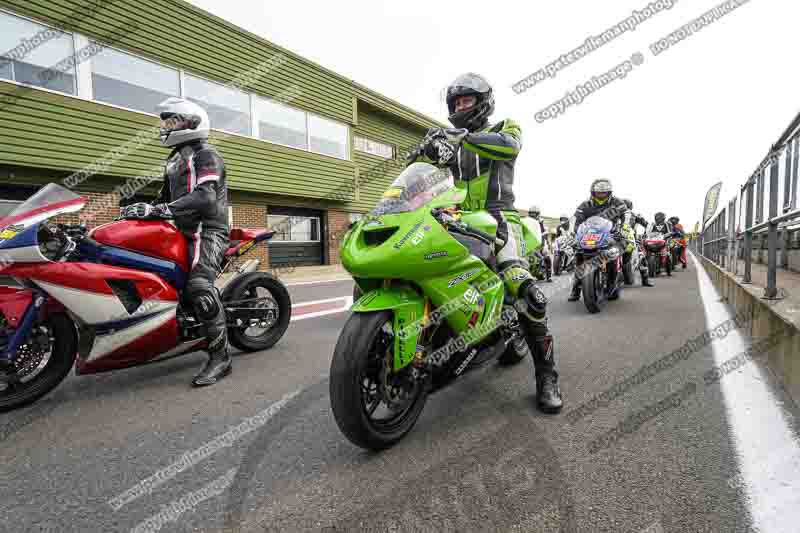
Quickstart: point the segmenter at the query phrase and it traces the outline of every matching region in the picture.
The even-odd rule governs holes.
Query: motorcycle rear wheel
[[[292,306],[290,296],[285,285],[275,278],[265,272],[253,272],[242,276],[234,280],[226,289],[223,295],[223,303],[246,300],[263,299],[266,307],[277,313],[273,321],[265,328],[247,325],[238,327],[234,326],[228,326],[228,338],[231,345],[243,351],[251,352],[269,349],[282,338],[290,323]],[[260,302],[255,302],[254,307],[261,308]],[[263,332],[257,333],[262,328]]]
[[[633,257],[623,266],[623,273],[625,285],[633,285],[635,280],[634,276]]]
[[[330,373],[330,401],[335,420],[342,433],[355,445],[369,450],[383,450],[399,442],[415,425],[427,400],[428,390],[424,383],[416,382],[400,409],[388,405],[383,397],[381,376],[385,376],[387,359],[392,360],[393,339],[386,335],[392,324],[392,313],[388,311],[366,313],[353,313],[343,327],[334,351]],[[372,417],[382,403],[385,407],[384,411],[389,411],[389,417],[379,420]]]
[[[31,404],[51,391],[63,381],[72,368],[76,358],[78,349],[77,334],[72,320],[66,314],[55,314],[48,317],[41,325],[49,337],[49,355],[43,358],[34,370],[33,376],[29,381],[25,381],[26,374],[22,374],[20,383],[0,385],[0,412],[7,412]],[[20,349],[31,346],[30,342],[25,345]]]

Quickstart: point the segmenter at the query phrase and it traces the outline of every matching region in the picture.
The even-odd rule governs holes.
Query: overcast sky
[[[493,120],[512,118],[521,124],[525,143],[517,165],[515,187],[518,208],[538,204],[546,215],[572,214],[579,202],[587,198],[590,182],[597,177],[610,177],[616,194],[633,199],[635,209],[649,218],[658,210],[677,215],[689,230],[700,217],[704,195],[713,182],[724,181],[721,203],[730,199],[800,109],[796,45],[800,8],[797,0],[753,0],[655,57],[648,46],[719,4],[720,0],[677,0],[673,6],[520,95],[511,90],[513,84],[648,5],[648,0],[574,0],[514,2],[465,1],[455,2],[363,0],[272,2],[245,0],[189,0],[196,5],[432,117],[446,122],[447,110],[441,98],[442,89],[461,72],[472,71],[485,75],[495,87],[497,106]],[[551,121],[537,122],[535,114],[594,76],[608,71],[637,52],[643,53],[644,62],[623,78],[599,90]]]

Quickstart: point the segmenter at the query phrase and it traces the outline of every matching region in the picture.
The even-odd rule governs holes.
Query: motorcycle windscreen
[[[86,200],[73,192],[55,183],[51,183],[43,188],[0,220],[0,243],[12,239],[19,233],[25,229],[44,220],[48,219],[60,214],[79,211],[85,206]]]
[[[404,213],[413,211],[432,202],[436,198],[451,190],[454,186],[452,175],[449,170],[444,170],[427,163],[417,162],[409,166],[400,174],[386,191],[381,199],[373,210],[371,214],[375,216]]]
[[[601,217],[594,216],[589,218],[578,228],[576,238],[581,246],[591,248],[603,246],[608,235],[611,231],[613,227],[611,221]]]

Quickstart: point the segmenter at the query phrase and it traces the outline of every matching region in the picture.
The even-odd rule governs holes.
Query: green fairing
[[[392,310],[394,314],[395,349],[394,354],[394,369],[402,369],[411,362],[415,354],[419,329],[412,326],[423,317],[424,307],[424,298],[410,287],[394,287],[390,289],[380,288],[364,294],[352,307],[352,312],[370,312],[388,310]]]
[[[538,221],[530,217],[522,217],[520,221],[523,228],[523,237],[525,242],[528,255],[533,253],[542,249],[543,245],[543,238],[541,232],[541,226]]]
[[[419,328],[407,326],[423,318],[425,299],[429,301],[433,320],[439,319],[451,327],[456,337],[468,331],[471,320],[475,328],[500,319],[504,297],[504,285],[491,269],[456,239],[431,213],[432,206],[444,207],[457,204],[464,196],[449,183],[450,190],[427,196],[428,191],[416,191],[409,200],[400,195],[399,191],[406,191],[408,172],[436,171],[435,167],[418,162],[397,179],[375,211],[358,222],[346,236],[341,249],[342,264],[358,281],[360,288],[382,286],[364,295],[352,308],[353,312],[393,311],[395,335],[395,370],[399,370],[410,364],[416,352]],[[485,212],[463,212],[462,221],[470,226],[493,235],[496,231],[496,220]],[[475,345],[492,333],[488,331],[471,338],[469,345]],[[421,195],[419,208],[415,202],[417,192]],[[387,279],[392,283],[387,287],[383,284]]]

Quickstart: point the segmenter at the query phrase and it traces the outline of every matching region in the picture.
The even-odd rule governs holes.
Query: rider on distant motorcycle
[[[623,224],[628,209],[623,200],[614,196],[610,179],[596,179],[590,187],[590,199],[580,204],[575,213],[575,230],[586,220],[594,216],[605,218],[615,224],[618,223]],[[580,299],[581,293],[582,269],[578,264],[574,275],[573,286],[568,301],[572,302]],[[614,237],[614,244],[618,246],[621,251],[625,251],[627,244],[621,234]]]
[[[521,325],[534,361],[538,407],[548,413],[560,412],[562,406],[552,336],[547,323],[547,298],[534,282],[523,256],[522,232],[519,214],[514,207],[513,183],[515,162],[522,146],[521,130],[518,124],[508,118],[493,125],[488,120],[495,107],[492,87],[481,75],[466,73],[456,78],[447,89],[447,102],[450,122],[461,131],[456,134],[434,129],[427,133],[424,154],[441,167],[450,167],[457,187],[467,191],[463,207],[469,210],[486,210],[498,221],[497,237],[505,243],[497,254],[498,270],[506,285],[506,289],[515,299],[515,307],[519,312]]]
[[[568,215],[561,215],[558,226],[556,229],[556,238],[560,237],[570,232],[570,223]]]
[[[210,123],[207,113],[196,103],[173,97],[159,105],[162,144],[174,148],[166,161],[163,187],[154,204],[138,203],[125,208],[123,216],[140,218],[157,217],[173,219],[186,238],[190,257],[190,271],[185,290],[185,300],[191,302],[197,316],[204,324],[209,358],[203,370],[193,380],[193,386],[212,385],[230,373],[232,364],[228,350],[226,321],[224,308],[214,284],[229,243],[226,172],[224,161],[215,148],[208,143]]]
[[[681,247],[681,252],[679,258],[682,264],[682,268],[685,269],[687,268],[687,259],[686,254],[687,244],[685,236],[685,232],[683,226],[679,222],[679,217],[674,216],[669,218],[669,221],[673,228],[673,232],[677,235],[674,237],[680,241],[678,241]]]
[[[665,237],[671,237],[673,234],[673,230],[672,225],[666,220],[666,216],[663,212],[659,212],[655,214],[655,221],[648,226],[647,233],[657,232],[665,235]]]
[[[543,221],[541,218],[539,207],[535,206],[531,206],[528,213],[529,217],[535,220],[540,224],[542,239],[542,250],[535,252],[544,266],[546,279],[547,282],[552,282],[552,259],[548,250],[549,244],[546,239],[546,229]]]
[[[636,226],[641,225],[645,230],[647,227],[647,220],[640,215],[633,212],[633,204],[631,200],[625,199],[624,201],[630,212],[628,216],[628,223],[631,228],[634,235],[634,240],[636,240]],[[649,279],[649,270],[643,256],[640,259],[640,265],[637,266],[641,277],[642,286],[647,287],[654,287],[653,283]],[[634,244],[638,246],[638,243]]]

